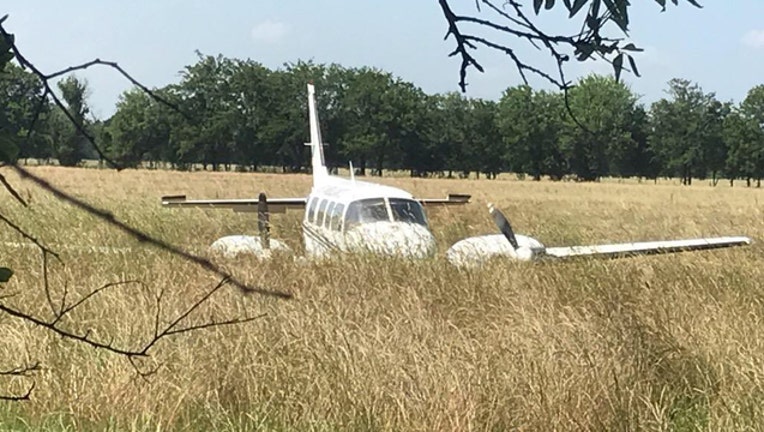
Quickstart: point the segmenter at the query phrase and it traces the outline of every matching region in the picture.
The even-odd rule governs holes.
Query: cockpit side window
[[[385,202],[383,198],[373,198],[350,202],[345,217],[345,222],[344,229],[347,230],[359,224],[383,221],[390,221],[390,219]]]
[[[408,199],[390,198],[389,201],[394,221],[404,222],[428,226],[427,220],[422,207],[418,201]]]

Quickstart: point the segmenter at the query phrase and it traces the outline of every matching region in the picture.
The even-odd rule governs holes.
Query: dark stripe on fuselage
[[[326,248],[333,251],[340,251],[340,249],[337,245],[320,233],[318,229],[305,222],[303,222],[303,228],[304,232],[308,235],[314,240],[319,243]]]

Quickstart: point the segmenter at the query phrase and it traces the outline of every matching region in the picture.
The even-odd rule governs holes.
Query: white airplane
[[[410,193],[398,188],[355,180],[351,170],[351,179],[329,175],[325,162],[313,85],[308,83],[308,103],[311,141],[305,145],[312,148],[312,165],[313,185],[308,197],[271,199],[262,194],[256,199],[204,200],[187,200],[185,196],[163,196],[162,205],[173,207],[199,207],[228,208],[241,212],[258,212],[260,236],[227,236],[215,241],[211,247],[229,256],[242,252],[249,252],[259,256],[269,256],[271,250],[287,250],[285,243],[269,238],[269,213],[282,213],[289,209],[306,209],[302,225],[306,255],[310,257],[324,257],[336,252],[358,252],[365,251],[408,258],[425,258],[435,254],[435,239],[430,230],[423,206],[461,205],[469,202],[470,195],[449,194],[446,199],[415,199]]]
[[[435,238],[430,230],[423,206],[461,205],[470,202],[470,195],[450,194],[444,199],[417,199],[403,189],[355,180],[352,171],[349,179],[330,175],[325,165],[313,84],[308,84],[308,100],[310,131],[312,157],[313,185],[308,197],[270,199],[261,193],[258,199],[232,199],[190,200],[183,196],[167,196],[162,198],[162,206],[177,207],[227,208],[239,212],[258,212],[259,236],[234,235],[220,238],[210,247],[229,256],[241,253],[251,253],[260,257],[270,256],[271,251],[289,251],[287,244],[269,237],[269,213],[283,213],[288,209],[305,209],[302,227],[306,254],[312,259],[344,253],[363,252],[407,258],[425,258],[434,256],[436,252]],[[489,204],[489,211],[502,234],[471,237],[455,243],[446,253],[447,259],[456,266],[464,267],[481,263],[493,257],[503,257],[524,261],[546,258],[567,258],[585,256],[619,257],[640,254],[651,254],[747,245],[752,241],[746,237],[725,237],[632,243],[547,248],[536,239],[522,235],[515,235],[508,220],[500,211]]]

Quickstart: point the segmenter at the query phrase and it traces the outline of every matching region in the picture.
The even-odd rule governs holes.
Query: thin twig
[[[140,242],[149,244],[194,263],[211,272],[228,280],[232,284],[246,293],[259,294],[284,299],[288,299],[293,296],[289,293],[250,286],[240,281],[207,259],[184,251],[177,247],[130,226],[116,218],[112,213],[95,207],[57,188],[44,179],[34,174],[17,164],[12,164],[11,166],[23,178],[30,180],[56,197],[76,207],[121,230]]]

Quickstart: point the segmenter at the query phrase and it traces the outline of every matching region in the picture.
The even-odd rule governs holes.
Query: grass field
[[[0,315],[0,370],[38,359],[42,364],[31,401],[0,405],[0,429],[103,430],[391,430],[400,431],[529,430],[764,430],[764,221],[764,191],[754,189],[626,182],[582,184],[548,182],[385,178],[380,181],[407,188],[418,196],[442,197],[448,192],[472,193],[472,205],[428,212],[442,254],[450,244],[466,236],[495,232],[484,206],[489,199],[506,212],[518,232],[533,235],[549,246],[720,235],[749,235],[755,243],[746,248],[619,260],[529,264],[498,261],[473,271],[455,271],[442,257],[421,263],[355,257],[318,265],[279,258],[264,264],[243,256],[234,260],[209,257],[246,282],[293,293],[290,301],[246,295],[232,287],[215,298],[192,322],[209,317],[267,314],[253,323],[192,333],[162,341],[140,365],[158,371],[144,380],[124,358],[71,342],[9,316]],[[5,169],[0,170],[31,204],[26,210],[6,193],[0,195],[0,210],[61,254],[65,265],[51,263],[50,283],[56,299],[66,286],[70,296],[119,280],[138,279],[146,284],[107,291],[87,304],[65,325],[123,345],[137,345],[153,333],[155,292],[164,290],[163,318],[171,316],[217,282],[215,275],[129,237],[62,202]],[[158,204],[160,195],[185,193],[192,197],[254,197],[263,189],[271,196],[304,196],[310,188],[310,176],[195,172],[115,171],[35,167],[33,172],[146,232],[207,257],[206,247],[220,235],[255,232],[253,215],[225,211],[164,209]],[[0,294],[17,293],[0,301],[46,316],[51,314],[41,285],[40,254],[35,249],[6,246],[23,240],[8,228],[0,229],[0,263],[18,272]],[[273,235],[301,251],[299,212],[275,216]],[[29,381],[5,377],[0,388],[20,392]],[[125,253],[89,252],[87,245],[131,248]]]

